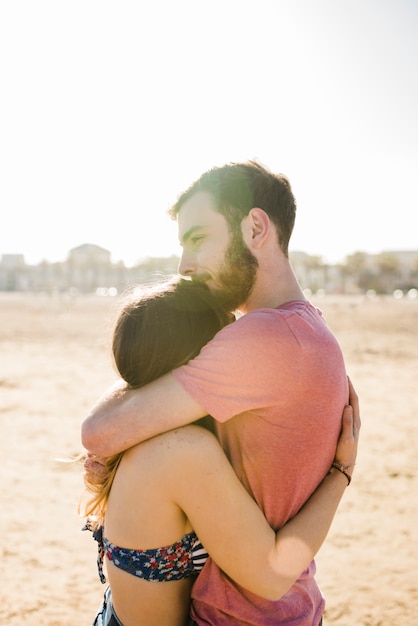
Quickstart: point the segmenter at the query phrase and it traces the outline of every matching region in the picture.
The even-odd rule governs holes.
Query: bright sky
[[[383,250],[418,249],[416,215],[418,208],[418,6],[417,0],[163,0],[141,2],[137,0],[12,0],[0,3],[0,253],[23,253],[28,263],[65,260],[70,249],[84,243],[94,243],[111,251],[113,260],[131,264],[145,256],[167,256],[179,252],[176,227],[165,212],[178,193],[210,166],[255,157],[273,170],[288,175],[298,202],[298,215],[290,250],[302,250],[333,263],[358,250],[377,254]]]

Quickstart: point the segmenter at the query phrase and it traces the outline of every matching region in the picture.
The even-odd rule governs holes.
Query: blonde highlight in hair
[[[104,467],[105,469],[102,476],[94,475],[94,478],[89,479],[87,474],[84,475],[84,482],[87,489],[92,495],[87,501],[83,509],[83,516],[87,517],[94,518],[94,528],[102,526],[104,520],[105,512],[111,489],[116,473],[123,456],[123,452],[117,454],[107,458]]]

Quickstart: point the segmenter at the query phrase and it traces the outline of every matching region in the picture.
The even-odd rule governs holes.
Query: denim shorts
[[[123,626],[123,625],[118,618],[114,610],[111,598],[111,594],[110,587],[108,587],[105,592],[103,602],[97,614],[92,626]],[[188,624],[188,626],[198,626],[198,624],[190,617]],[[318,625],[319,626],[323,625],[322,617]]]
[[[108,587],[105,592],[102,604],[99,609],[95,619],[92,626],[123,626],[122,622],[118,618],[114,610],[112,602],[110,587]]]
[[[194,620],[190,618],[189,623],[188,621],[188,626],[198,626],[198,625]],[[319,622],[318,626],[322,626],[323,624],[322,618],[321,617],[320,624]]]

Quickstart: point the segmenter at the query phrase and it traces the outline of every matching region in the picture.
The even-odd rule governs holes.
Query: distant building
[[[110,265],[111,261],[111,253],[107,250],[97,245],[91,244],[83,244],[70,250],[68,256],[68,263],[79,266],[94,265]]]
[[[22,254],[4,254],[1,258],[1,264],[3,268],[16,269],[25,267],[24,255]]]
[[[25,261],[23,254],[5,254],[1,256],[0,265],[0,291],[26,291],[28,288],[28,281]]]
[[[84,244],[70,250],[66,264],[66,280],[68,287],[75,288],[84,293],[90,293],[94,291],[98,288],[106,286],[109,278],[109,271],[111,268],[111,253],[107,250],[99,246],[92,244]]]
[[[396,272],[397,276],[397,287],[404,289],[408,289],[412,287],[416,287],[418,282],[418,250],[400,251],[395,251],[384,251],[380,256],[384,255],[387,259],[396,259],[396,263],[393,268]]]

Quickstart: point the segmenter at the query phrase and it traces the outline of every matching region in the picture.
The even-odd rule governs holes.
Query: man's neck
[[[244,305],[239,307],[239,311],[244,314],[257,309],[264,308],[276,308],[287,302],[297,300],[306,300],[302,290],[289,263],[287,263],[269,274],[265,272],[258,275],[253,289]]]

